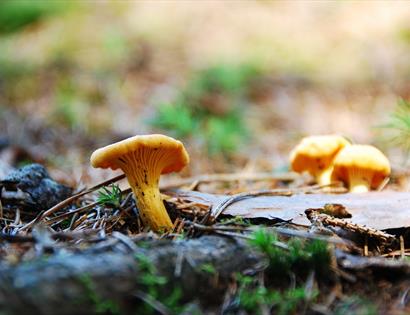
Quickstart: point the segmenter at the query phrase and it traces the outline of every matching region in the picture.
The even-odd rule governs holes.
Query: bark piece
[[[30,164],[9,174],[7,177],[0,181],[1,197],[3,204],[17,205],[29,210],[36,210],[38,211],[47,209],[70,196],[72,192],[72,189],[56,182],[52,179],[50,177],[46,169],[41,164]]]
[[[105,301],[110,301],[122,307],[121,314],[133,313],[129,303],[132,298],[132,294],[142,289],[139,279],[143,276],[143,271],[139,269],[138,255],[142,255],[151,261],[160,276],[165,276],[169,280],[163,289],[171,291],[177,285],[181,288],[185,299],[196,297],[205,298],[207,303],[220,303],[223,298],[222,292],[227,286],[232,273],[254,267],[260,260],[260,256],[250,250],[246,243],[228,238],[205,236],[198,239],[183,240],[174,242],[168,241],[160,241],[147,243],[147,248],[138,247],[134,252],[128,248],[128,253],[87,251],[77,254],[67,254],[62,252],[47,259],[42,258],[15,267],[5,266],[0,266],[0,314],[90,314],[96,313],[97,306],[93,300],[89,298],[90,293],[85,282],[93,283],[93,294]],[[216,274],[210,274],[205,272],[200,268],[206,264],[213,264]]]

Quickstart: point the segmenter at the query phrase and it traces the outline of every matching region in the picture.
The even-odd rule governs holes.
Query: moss
[[[316,240],[311,241],[296,239],[291,239],[287,244],[288,250],[273,245],[278,239],[277,235],[265,229],[258,229],[254,234],[250,243],[267,256],[269,263],[266,273],[274,279],[283,280],[287,278],[292,274],[303,278],[313,271],[319,275],[325,276],[329,269],[331,260],[331,256],[329,251],[328,246],[325,242]]]
[[[200,270],[205,273],[212,275],[215,275],[216,274],[216,270],[214,266],[212,264],[206,263],[208,264],[203,264],[200,266]]]
[[[281,291],[273,288],[267,288],[256,279],[248,276],[238,276],[239,289],[238,296],[238,300],[240,307],[241,307],[252,314],[261,314],[263,308],[271,310],[273,314],[283,315],[290,314],[296,314],[298,310],[302,310],[308,302],[309,304],[316,299],[318,292],[309,293],[304,287],[298,287]]]
[[[164,129],[178,137],[188,137],[193,136],[205,145],[210,155],[229,155],[236,152],[249,136],[249,131],[246,125],[244,104],[249,102],[249,94],[255,83],[262,75],[260,68],[252,64],[245,63],[241,64],[217,64],[194,73],[186,87],[171,102],[158,105],[155,118],[151,121],[151,125],[158,128]]]
[[[86,291],[86,296],[89,301],[91,301],[94,306],[95,313],[100,314],[111,314],[115,315],[120,314],[120,307],[117,302],[112,300],[101,297],[96,290],[96,286],[92,279],[89,275],[85,274],[78,278],[83,285]]]
[[[139,270],[137,282],[139,283],[143,292],[148,296],[150,300],[161,302],[172,314],[179,314],[185,309],[185,305],[181,302],[182,296],[182,290],[178,285],[174,285],[171,290],[165,288],[165,286],[168,282],[168,279],[162,276],[158,275],[157,270],[148,257],[143,254],[136,254],[135,257],[138,262]],[[149,303],[145,303],[136,308],[136,314],[155,314],[155,310]]]

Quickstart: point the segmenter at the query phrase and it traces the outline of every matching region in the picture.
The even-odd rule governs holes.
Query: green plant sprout
[[[118,185],[114,184],[112,185],[111,186],[111,190],[109,189],[105,186],[100,189],[98,193],[99,194],[97,200],[97,202],[101,205],[103,205],[115,208],[119,208],[121,204],[122,198],[122,192]]]
[[[401,147],[406,153],[407,160],[410,155],[410,102],[403,99],[399,99],[396,106],[395,110],[390,114],[389,121],[380,127],[387,129],[391,131],[391,135],[389,137],[389,142],[394,145]]]

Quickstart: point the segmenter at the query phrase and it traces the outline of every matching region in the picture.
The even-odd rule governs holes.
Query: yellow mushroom
[[[110,168],[114,170],[120,168],[125,174],[136,199],[141,218],[144,224],[149,226],[155,231],[166,231],[172,228],[172,223],[161,199],[159,188],[159,181],[160,175],[179,171],[189,163],[189,156],[181,142],[165,135],[153,134],[155,135],[138,135],[96,150],[91,156],[90,160],[93,167],[100,168]]]
[[[331,176],[332,180],[342,181],[349,189],[350,192],[366,192],[372,189],[377,189],[381,184],[390,174],[390,164],[387,158],[380,150],[373,146],[369,145],[352,145],[341,150],[334,160],[334,168]]]
[[[310,173],[315,179],[318,184],[323,185],[327,185],[331,183],[331,176],[333,165],[333,161],[338,152],[346,146],[350,145],[350,142],[343,137],[338,135],[320,135],[318,136],[311,136],[303,138],[299,144],[293,149],[290,155],[290,162],[292,170],[299,173],[306,172]]]

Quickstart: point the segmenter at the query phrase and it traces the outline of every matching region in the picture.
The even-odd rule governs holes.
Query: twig
[[[381,231],[376,229],[371,228],[358,224],[351,223],[342,219],[335,218],[330,216],[326,214],[320,213],[314,209],[306,209],[305,213],[307,217],[311,222],[318,221],[325,225],[336,226],[355,232],[366,235],[370,237],[376,238],[384,242],[391,241],[395,240],[395,236]]]
[[[394,251],[384,254],[383,254],[379,256],[386,257],[394,257],[392,258],[399,256],[402,258],[407,256],[408,258],[410,255],[410,250],[404,250],[404,252],[400,249],[395,251]]]
[[[138,246],[135,245],[135,244],[130,238],[123,234],[116,231],[115,230],[112,234],[112,236],[127,246],[131,251],[131,252],[135,252],[138,250]]]
[[[212,217],[216,220],[218,217],[226,208],[234,203],[238,202],[245,199],[252,198],[260,196],[267,196],[271,195],[284,196],[290,196],[294,193],[288,189],[275,189],[271,190],[263,190],[252,192],[247,192],[234,195],[230,196],[221,202],[220,202],[213,210],[211,205],[210,213],[214,216]]]
[[[404,237],[401,235],[399,239],[400,241],[400,255],[402,259],[405,257],[405,248]]]
[[[20,221],[21,221],[20,214],[20,209],[18,208],[17,207],[16,212],[15,219],[13,223],[11,224],[14,226],[18,226]]]
[[[80,227],[82,223],[88,219],[86,214],[85,214],[82,216],[74,223],[72,228],[74,229],[72,230],[75,230]]]
[[[99,202],[95,202],[90,204],[89,204],[80,208],[62,214],[46,221],[44,222],[48,225],[51,225],[72,215],[77,214],[92,208],[99,204]]]

